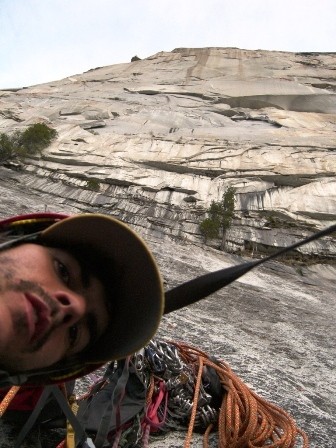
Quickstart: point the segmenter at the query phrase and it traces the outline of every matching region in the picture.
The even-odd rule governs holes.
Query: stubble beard
[[[30,293],[37,295],[50,309],[51,317],[54,317],[57,313],[59,309],[58,304],[51,297],[38,283],[28,280],[18,279],[19,275],[19,270],[14,266],[10,257],[2,256],[0,259],[0,301],[2,293],[7,292]],[[13,313],[13,325],[18,335],[23,332],[23,336],[27,334],[27,322],[25,313],[21,312]],[[51,327],[42,338],[40,338],[26,350],[24,350],[24,353],[33,353],[41,349],[48,339],[50,335],[57,326],[55,323]]]

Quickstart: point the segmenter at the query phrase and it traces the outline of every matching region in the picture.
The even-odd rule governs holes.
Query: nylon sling
[[[202,299],[233,282],[256,267],[262,264],[299,247],[336,231],[336,224],[335,224],[304,239],[280,250],[262,259],[250,262],[243,263],[235,266],[209,273],[186,282],[170,290],[165,293],[165,305],[164,314],[168,314],[181,308],[192,304]]]
[[[50,395],[54,395],[63,412],[71,424],[74,429],[76,434],[80,441],[87,442],[87,436],[84,430],[76,417],[72,411],[66,398],[60,390],[58,386],[54,385],[49,385],[51,386],[46,386],[39,400],[29,418],[23,427],[16,441],[14,448],[20,448],[25,438],[33,426],[46,403]]]

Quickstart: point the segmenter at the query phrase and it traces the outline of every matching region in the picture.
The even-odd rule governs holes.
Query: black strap
[[[52,386],[47,386],[51,388],[54,395],[64,414],[76,433],[76,435],[81,442],[83,442],[88,438],[82,426],[79,421],[75,415],[72,411],[70,406],[66,398],[59,388],[59,387],[54,385]]]
[[[74,429],[76,434],[79,438],[80,441],[84,443],[87,438],[86,434],[84,430],[76,417],[72,411],[67,400],[60,390],[58,386],[54,385],[45,387],[36,405],[29,418],[21,430],[16,441],[15,448],[20,448],[25,438],[36,422],[38,417],[46,403],[50,395],[54,395],[63,412],[71,424]]]
[[[244,263],[207,274],[204,275],[182,284],[166,292],[165,297],[165,304],[164,315],[194,303],[204,298],[218,290],[226,286],[259,265],[264,263],[310,242],[332,233],[336,231],[336,225],[333,225],[306,238],[290,246],[284,248],[274,253],[267,257],[254,261]]]
[[[31,430],[47,401],[47,400],[51,393],[48,387],[46,387],[43,391],[29,418],[21,430],[16,441],[15,448],[20,448],[22,443],[29,432]]]
[[[14,239],[11,239],[0,244],[0,250],[3,250],[11,248],[23,243],[24,242],[34,242],[38,239],[41,234],[41,232],[37,232],[32,234],[22,236]]]
[[[120,409],[120,404],[124,396],[126,387],[129,377],[129,362],[130,358],[128,356],[125,360],[122,372],[119,378],[110,401],[107,406],[101,420],[100,426],[97,433],[94,443],[97,448],[102,448],[105,442],[111,425],[111,421],[113,416],[113,410],[116,409],[117,431],[120,425],[119,419],[117,414]]]

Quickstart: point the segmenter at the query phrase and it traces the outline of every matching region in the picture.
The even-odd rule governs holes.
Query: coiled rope
[[[197,372],[192,412],[184,447],[189,448],[191,443],[200,388],[203,368],[205,366],[213,368],[219,377],[222,386],[225,391],[219,413],[218,428],[214,428],[213,424],[209,425],[204,435],[204,447],[209,447],[209,434],[214,429],[218,429],[218,448],[250,448],[267,446],[269,448],[294,448],[301,438],[301,448],[309,448],[309,442],[306,433],[297,426],[293,418],[281,408],[265,400],[250,389],[231,369],[226,363],[221,360],[213,361],[203,352],[186,344],[173,342],[178,348],[182,359],[188,364],[192,364]]]

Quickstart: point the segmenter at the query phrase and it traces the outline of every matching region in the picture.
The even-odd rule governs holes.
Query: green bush
[[[222,200],[218,202],[212,201],[207,213],[210,216],[204,220],[200,224],[200,230],[204,237],[206,243],[208,238],[215,238],[219,237],[220,230],[222,232],[222,236],[221,249],[224,250],[226,245],[226,239],[227,231],[231,226],[234,214],[235,202],[235,195],[236,189],[233,187],[228,187],[223,194]]]
[[[13,157],[13,154],[15,150],[12,142],[10,137],[4,133],[0,133],[0,163],[5,161]]]
[[[95,191],[99,191],[100,187],[100,186],[99,182],[95,179],[88,179],[86,183],[86,187],[91,190]]]
[[[220,226],[220,222],[217,220],[218,221],[213,220],[210,218],[205,218],[200,224],[200,230],[204,238],[206,243],[208,239],[217,238],[219,233]]]
[[[4,133],[0,133],[0,163],[2,163],[12,159],[19,158],[21,159],[27,156],[30,156],[40,152],[45,148],[56,138],[57,134],[56,130],[47,126],[43,123],[38,123],[28,127],[25,131],[17,131],[10,136]]]
[[[50,145],[52,141],[57,135],[56,130],[47,126],[46,124],[42,123],[36,123],[28,128],[19,135],[18,141],[18,145],[23,151],[25,155],[32,155],[39,152],[39,153],[45,148]]]

